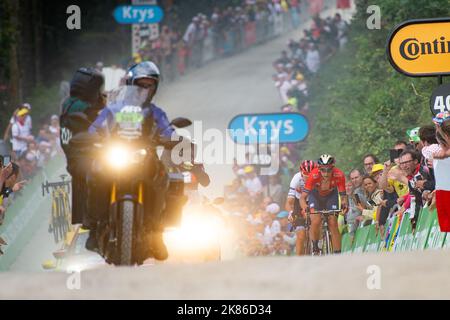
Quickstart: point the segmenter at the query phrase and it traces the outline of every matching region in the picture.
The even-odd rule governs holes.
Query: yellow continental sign
[[[408,76],[417,77],[444,75],[450,75],[450,18],[442,18],[438,19],[412,20],[403,23],[396,27],[389,38],[387,49],[388,58],[390,62],[396,70]]]

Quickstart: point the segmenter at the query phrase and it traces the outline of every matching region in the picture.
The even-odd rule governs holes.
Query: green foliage
[[[59,114],[59,108],[60,102],[59,93],[59,86],[55,85],[48,87],[42,85],[38,85],[33,89],[32,93],[27,101],[32,105],[32,110],[31,115],[33,119],[33,130],[36,131],[39,129],[39,125],[44,122],[49,122],[52,114]]]
[[[353,19],[348,46],[324,66],[311,84],[312,129],[303,158],[316,158],[322,153],[329,153],[336,156],[338,166],[347,171],[354,167],[360,167],[362,163],[362,156],[367,153],[375,153],[383,162],[389,158],[388,151],[398,139],[407,140],[406,130],[430,123],[429,98],[437,83],[437,79],[427,78],[409,78],[396,72],[389,63],[386,57],[386,43],[391,30],[399,23],[411,19],[449,16],[448,0],[427,1],[423,0],[381,0],[376,3],[381,7],[382,24],[381,30],[367,30],[366,25],[367,15],[365,10],[371,3],[365,0],[357,1],[358,10]]]

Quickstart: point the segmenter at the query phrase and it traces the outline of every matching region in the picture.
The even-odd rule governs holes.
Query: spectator
[[[273,200],[276,203],[281,206],[283,203],[283,188],[280,182],[279,176],[278,175],[274,175],[269,177],[269,181],[268,190],[266,195],[270,196]]]
[[[375,220],[379,214],[379,206],[383,205],[383,190],[379,189],[377,181],[373,177],[366,175],[363,179],[363,184],[366,197],[368,199],[367,204],[365,209],[361,203],[357,205],[359,209],[362,213],[362,215],[357,217],[355,220],[358,223],[364,222],[366,223],[371,220]]]
[[[20,173],[19,171],[20,167],[15,163],[11,162],[8,166],[2,168],[0,174],[0,206],[4,207],[5,199],[10,197],[10,195],[21,190],[23,187],[26,181],[17,182],[18,177]],[[3,208],[3,212],[5,211]]]
[[[30,128],[30,132],[32,128],[32,120],[30,114],[29,116],[29,112],[31,112],[31,105],[28,103],[24,103],[21,105],[15,110],[13,115],[6,129],[5,128],[4,136],[3,140],[6,141],[8,140],[11,128],[12,128],[13,124],[17,122],[17,115],[19,111],[27,110],[28,112],[27,117],[26,115],[25,126],[29,128]]]
[[[420,128],[418,133],[419,135],[421,147],[421,151],[423,151],[423,148],[428,148],[430,147],[434,148],[438,146],[438,142],[436,136],[436,130],[435,126],[431,125],[427,125]],[[432,159],[430,158],[426,158],[424,155],[423,159],[422,164],[427,165],[430,170],[433,170]]]
[[[278,65],[286,66],[286,65],[290,64],[291,60],[289,59],[288,54],[286,50],[283,50],[281,53],[281,57],[276,60],[275,63]]]
[[[26,151],[27,147],[27,143],[35,139],[31,134],[31,121],[28,123],[27,118],[29,111],[25,107],[17,112],[17,118],[12,127],[12,142],[14,157],[18,158]]]
[[[385,169],[382,174],[380,178],[379,184],[382,189],[386,192],[390,193],[395,192],[398,198],[401,199],[409,193],[408,185],[407,180],[405,173],[401,170],[399,166],[400,160],[400,155],[407,147],[406,142],[402,141],[397,141],[394,146],[394,150],[396,150],[399,156],[395,158],[392,164],[390,160],[384,163]],[[403,203],[399,203],[400,205]]]
[[[320,67],[320,57],[319,52],[316,45],[312,43],[310,43],[308,47],[308,50],[306,54],[306,60],[305,58],[306,65],[309,71],[313,74],[317,73]]]
[[[441,232],[450,232],[450,112],[445,112],[437,115],[433,120],[436,126],[436,132],[439,145],[434,151],[433,156],[433,166],[435,171],[436,181],[436,187],[435,198],[439,224]]]
[[[340,50],[341,49],[345,47],[345,46],[348,41],[347,37],[348,33],[348,24],[343,20],[342,19],[340,14],[336,12],[333,22],[337,30],[337,38]]]
[[[255,171],[254,167],[250,166],[246,166],[244,170],[246,174],[245,186],[249,195],[251,201],[253,205],[253,207],[257,207],[259,202],[261,199],[262,195],[263,187],[259,178],[256,174]]]
[[[359,169],[353,169],[350,173],[349,177],[351,185],[347,191],[349,198],[349,210],[347,214],[347,222],[349,226],[349,232],[353,233],[356,229],[357,225],[355,222],[357,217],[362,216],[362,210],[366,209],[367,201],[366,195],[364,190],[362,186],[363,180],[362,174]]]
[[[378,225],[382,227],[382,229],[385,224],[387,219],[391,214],[396,207],[395,206],[397,202],[398,196],[394,188],[383,189],[383,197],[384,205],[379,208],[379,213],[377,216]],[[375,164],[372,169],[372,173],[371,175],[377,182],[379,187],[382,189],[380,183],[382,180],[382,178],[385,183],[385,177],[388,176],[384,173],[390,171],[390,167],[385,167],[380,164]],[[408,186],[404,186],[406,190]],[[394,184],[395,185],[401,185],[399,184]],[[384,231],[384,229],[381,230]]]
[[[425,195],[431,193],[435,188],[435,180],[433,175],[432,175],[427,167],[420,164],[420,159],[418,153],[415,151],[409,150],[405,150],[400,156],[400,167],[405,173],[407,178],[410,195],[415,197],[415,205],[414,222],[417,222],[418,215],[420,211],[423,207],[423,203],[422,196],[425,191]]]
[[[366,154],[363,158],[363,163],[366,175],[370,175],[371,174],[373,165],[374,165],[379,162],[378,158],[375,155],[371,154]]]
[[[417,127],[410,130],[407,130],[407,134],[409,138],[410,144],[415,148],[413,149],[417,150],[421,151],[421,147],[419,133],[420,127]]]
[[[50,133],[53,135],[56,140],[59,140],[60,132],[59,117],[56,115],[52,115],[51,118],[51,120],[49,128]]]

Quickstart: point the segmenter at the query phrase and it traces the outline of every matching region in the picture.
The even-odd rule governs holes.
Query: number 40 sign
[[[443,84],[434,90],[430,100],[430,106],[431,112],[435,115],[442,112],[449,111],[450,111],[450,84]]]

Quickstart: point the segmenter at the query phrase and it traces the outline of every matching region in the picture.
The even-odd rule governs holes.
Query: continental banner
[[[444,75],[450,75],[450,18],[442,18],[438,19],[410,20],[398,25],[391,34],[388,40],[387,49],[388,58],[393,67],[399,72],[412,77],[418,77]]]

